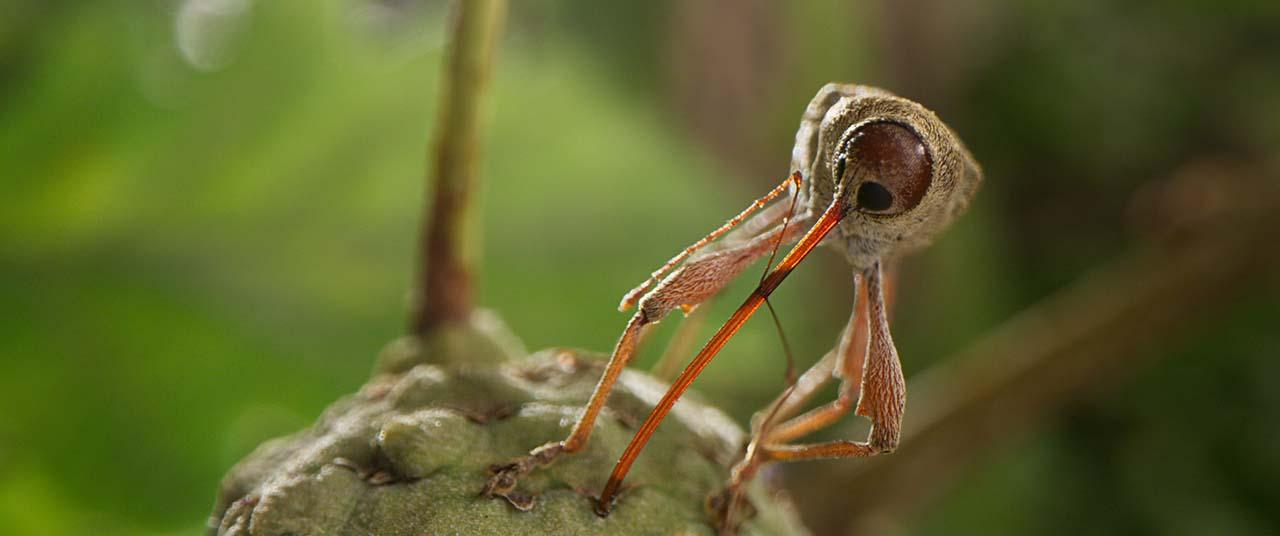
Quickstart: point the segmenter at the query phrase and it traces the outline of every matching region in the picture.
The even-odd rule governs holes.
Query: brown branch
[[[472,277],[478,266],[479,237],[474,207],[481,107],[491,70],[499,32],[505,13],[505,0],[458,0],[453,3],[450,25],[451,38],[443,74],[437,121],[433,139],[434,155],[432,174],[433,207],[424,219],[419,274],[410,327],[411,334],[422,335],[442,324],[464,322],[472,312]]]
[[[940,493],[973,459],[1025,434],[1066,405],[1140,367],[1155,348],[1196,327],[1196,322],[1226,308],[1280,260],[1275,241],[1280,232],[1280,194],[1260,181],[1244,189],[1242,180],[1229,181],[1236,189],[1222,211],[1183,223],[1156,244],[1139,249],[1017,315],[971,348],[912,379],[903,439],[897,452],[865,461],[797,467],[792,478],[808,484],[794,491],[810,526],[818,533],[847,533],[902,519]],[[814,483],[815,478],[838,485]]]

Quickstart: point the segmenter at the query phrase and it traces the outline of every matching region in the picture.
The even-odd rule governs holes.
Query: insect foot
[[[539,467],[547,467],[565,450],[562,442],[553,442],[534,449],[529,455],[519,457],[509,462],[490,466],[488,472],[492,475],[482,490],[481,495],[488,497],[501,497],[507,499],[513,506],[522,511],[529,511],[533,505],[533,496],[515,491],[519,479]]]

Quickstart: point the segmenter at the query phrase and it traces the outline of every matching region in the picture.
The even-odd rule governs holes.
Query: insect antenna
[[[773,267],[780,246],[786,235],[786,231],[794,216],[798,198],[801,179],[800,174],[793,174],[794,189],[791,199],[787,215],[783,218],[781,230],[774,244],[760,277],[759,283],[763,283]],[[776,311],[770,300],[767,296],[764,300],[782,344],[786,361],[786,368],[785,375],[788,386],[794,385],[796,380],[794,359],[790,344]]]
[[[783,349],[786,363],[785,373],[786,385],[781,399],[786,400],[794,389],[797,381],[794,354],[779,317],[770,299],[765,296],[764,303],[768,310]],[[799,194],[800,178],[797,173],[794,183],[795,189],[791,199],[787,215],[783,220],[781,230],[764,267],[760,280],[762,284],[771,271],[781,244],[786,234],[787,228],[794,216]],[[740,506],[743,491],[734,487],[730,492],[722,527],[729,533],[736,532],[734,516]],[[766,434],[782,405],[776,403],[760,425],[758,433],[760,438]],[[750,448],[745,455],[754,456]],[[757,437],[751,437],[753,442]]]

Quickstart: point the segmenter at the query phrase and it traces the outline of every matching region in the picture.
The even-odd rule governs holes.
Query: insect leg
[[[619,311],[625,311],[637,303],[662,278],[675,267],[691,255],[726,233],[744,221],[753,213],[763,207],[770,201],[784,192],[789,186],[794,185],[798,192],[801,179],[800,171],[796,171],[779,185],[718,228],[686,248],[650,275],[648,279],[644,282],[625,294],[619,305]],[[775,210],[768,210],[762,215],[770,218],[781,217],[782,213]],[[763,227],[770,222],[765,222],[754,227]]]
[[[597,501],[596,511],[598,515],[607,516],[612,507],[618,491],[628,471],[661,422],[698,375],[768,297],[809,253],[844,219],[851,207],[838,189],[837,194],[832,202],[812,224],[797,244],[772,270],[712,337],[677,378],[640,427],[616,464]],[[796,225],[800,229],[806,225]]]
[[[793,416],[807,400],[832,378],[838,365],[843,369],[850,360],[862,360],[867,347],[867,305],[859,275],[855,275],[855,301],[853,310],[836,346],[803,374],[774,401],[752,417],[751,437],[742,457],[734,466],[727,486],[721,491],[708,497],[707,507],[723,533],[735,533],[737,528],[735,516],[741,501],[743,486],[752,479],[765,460],[759,453],[760,445],[781,443],[825,426],[849,411],[856,394],[850,394],[848,386],[855,383],[847,380],[841,384],[840,396],[836,401],[779,424],[773,423]]]
[[[549,465],[562,454],[578,452],[586,445],[598,417],[617,378],[634,355],[639,334],[645,326],[658,322],[675,308],[695,306],[714,295],[755,260],[770,252],[777,240],[790,241],[803,230],[803,225],[780,226],[747,242],[697,258],[671,273],[639,301],[638,310],[626,326],[609,360],[604,373],[594,390],[581,416],[565,439],[545,444],[534,449],[527,455],[490,468],[493,474],[481,493],[487,496],[505,496],[516,488],[519,478],[539,467]]]
[[[752,440],[767,444],[784,443],[829,425],[852,409],[858,398],[862,364],[867,354],[868,306],[865,288],[859,276],[855,276],[857,302],[836,349],[833,350],[837,367],[841,370],[840,376],[844,379],[841,383],[837,399],[797,417],[773,426],[762,427]],[[790,404],[786,409],[795,412],[802,400]],[[780,412],[774,418],[785,418],[793,413],[784,415]],[[811,395],[816,387],[806,394]]]
[[[878,262],[867,273],[869,306],[870,338],[865,371],[862,377],[862,387],[855,413],[869,418],[873,424],[867,442],[841,441],[803,445],[764,444],[761,448],[761,454],[766,461],[784,461],[839,457],[866,457],[894,450],[898,443],[905,400],[905,382],[896,350],[889,331],[885,305],[882,270]],[[830,423],[826,422],[808,429],[815,429]],[[853,378],[846,378],[845,383],[851,382]]]

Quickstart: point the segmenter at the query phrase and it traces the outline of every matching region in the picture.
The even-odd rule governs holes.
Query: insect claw
[[[536,496],[530,494],[515,492],[502,495],[516,510],[523,512],[527,512],[532,510],[536,504]]]
[[[515,488],[518,483],[519,477],[528,472],[527,466],[530,464],[526,457],[509,463],[491,465],[488,470],[492,476],[486,483],[481,492],[481,496],[490,497],[498,496],[507,497]]]

